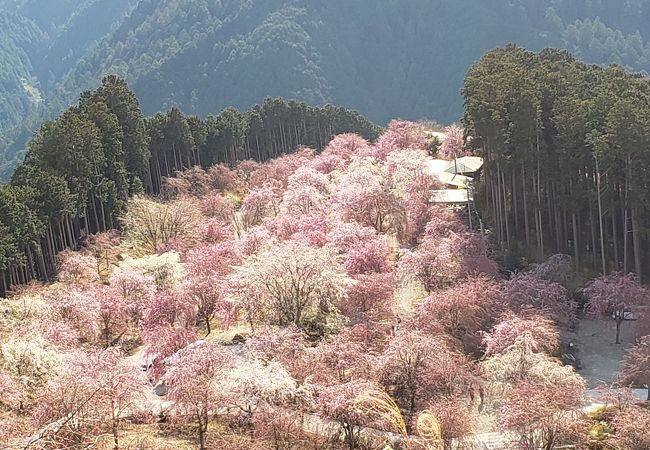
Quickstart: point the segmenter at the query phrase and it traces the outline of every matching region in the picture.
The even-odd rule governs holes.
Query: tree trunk
[[[537,182],[536,186],[537,192],[537,215],[538,227],[539,249],[539,257],[541,262],[544,258],[545,253],[544,250],[544,234],[542,214],[542,206],[543,202],[541,190],[541,171],[540,162],[537,158]],[[539,136],[538,141],[537,149],[539,152]]]
[[[597,269],[596,254],[596,234],[595,230],[593,206],[589,201],[589,219],[590,221],[589,225],[591,237],[591,245],[592,261],[593,269],[595,270]]]
[[[602,274],[607,276],[606,259],[606,253],[604,236],[603,219],[602,203],[601,192],[601,181],[598,162],[598,160],[596,157],[596,169],[597,191],[598,212],[599,220],[600,243],[600,247],[602,270]]]
[[[527,249],[530,249],[530,231],[528,209],[528,203],[527,199],[526,186],[525,169],[523,161],[521,167],[522,191],[523,200],[524,218],[525,236]]]
[[[202,411],[197,417],[198,421],[198,427],[199,449],[201,450],[205,450],[205,433],[207,430],[207,417],[203,417],[204,415]],[[207,412],[205,415],[207,416]]]
[[[627,229],[629,220],[628,219],[628,210],[626,206],[623,215],[623,274],[628,274],[630,266],[628,262],[630,259],[629,252],[629,248],[627,234]]]
[[[509,226],[509,216],[507,206],[508,202],[507,201],[507,196],[506,187],[505,176],[504,172],[501,172],[501,181],[503,200],[503,218],[505,226],[506,241],[509,248],[511,242]]]
[[[579,247],[579,238],[578,233],[577,220],[575,210],[572,214],[572,224],[574,253],[575,265],[576,271],[579,270],[579,254],[580,256]]]
[[[616,271],[620,270],[620,266],[618,244],[618,229],[616,215],[616,211],[614,205],[612,205],[611,223],[612,229],[613,250],[614,264]]]
[[[520,229],[519,224],[519,214],[518,201],[519,197],[516,182],[516,177],[514,169],[511,175],[511,183],[512,201],[514,221],[514,228],[513,233],[516,238]]]
[[[113,439],[114,443],[113,450],[119,450],[118,424],[118,417],[115,417],[115,412],[114,414],[115,409],[114,400],[111,400],[111,405],[113,417],[112,420],[112,431]]]
[[[637,276],[640,283],[642,282],[641,245],[641,241],[639,233],[638,214],[637,208],[633,207],[631,210],[632,230],[633,244],[634,249],[635,265],[635,272]]]

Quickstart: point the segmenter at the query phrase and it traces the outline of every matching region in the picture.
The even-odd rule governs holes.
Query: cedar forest
[[[108,75],[97,89],[82,94],[78,104],[40,127],[9,184],[0,187],[0,289],[6,296],[0,304],[0,441],[16,448],[53,449],[101,448],[302,449],[472,449],[484,435],[527,449],[649,449],[650,412],[629,387],[646,386],[650,377],[650,293],[641,282],[648,279],[650,96],[650,82],[619,67],[591,67],[556,49],[534,53],[509,45],[489,52],[469,70],[462,90],[465,102],[464,131],[453,124],[442,142],[430,138],[432,124],[393,119],[383,130],[350,109],[271,99],[244,112],[230,108],[206,119],[185,115],[177,108],[146,118],[124,80]],[[634,343],[623,357],[617,381],[598,390],[600,406],[587,410],[585,395],[592,388],[570,361],[570,332],[584,319],[610,324],[612,344],[633,333]],[[442,185],[426,171],[431,158],[473,154],[485,158],[474,196],[486,228],[468,226],[461,212],[432,201],[431,193]]]

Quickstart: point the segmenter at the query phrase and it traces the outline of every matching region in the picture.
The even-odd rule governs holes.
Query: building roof
[[[461,175],[455,173],[443,172],[438,174],[437,175],[438,179],[443,183],[449,185],[463,188],[467,188],[470,182],[473,181],[473,178],[467,176]]]
[[[450,189],[446,190],[437,190],[431,191],[431,201],[435,203],[444,203],[448,204],[461,203],[466,203],[473,200],[472,196],[470,195],[468,190],[464,189]]]
[[[482,158],[474,156],[467,156],[465,157],[458,158],[454,161],[450,161],[444,171],[451,173],[474,173],[481,169],[484,163]]]

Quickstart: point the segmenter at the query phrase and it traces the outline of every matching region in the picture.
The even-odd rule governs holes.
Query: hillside
[[[124,81],[114,76],[107,76],[96,90],[84,93],[75,106],[69,108],[54,120],[45,122],[29,142],[25,160],[18,166],[9,183],[0,186],[0,294],[5,292],[7,286],[26,283],[34,279],[47,280],[56,269],[56,255],[61,250],[75,247],[84,235],[109,230],[118,225],[129,196],[143,193],[157,195],[162,193],[165,180],[184,170],[205,170],[218,163],[233,166],[243,160],[263,161],[306,147],[316,150],[322,149],[335,134],[354,132],[370,139],[376,138],[381,130],[356,112],[340,107],[312,107],[307,104],[279,99],[266,99],[263,103],[243,112],[230,108],[204,119],[184,115],[176,107],[148,118],[143,115],[138,100]]]
[[[21,126],[1,139],[5,179],[21,156],[25,135],[36,130],[42,117],[53,117],[73,102],[81,91],[94,87],[105,74],[115,73],[126,79],[134,88],[147,115],[176,106],[190,114],[206,115],[231,106],[245,110],[263,98],[279,96],[321,105],[328,102],[354,108],[376,122],[385,123],[394,116],[411,119],[430,118],[446,123],[459,119],[462,113],[461,84],[467,68],[488,49],[514,42],[534,50],[549,46],[564,48],[588,62],[603,64],[617,63],[633,71],[650,71],[650,37],[644,24],[650,20],[650,8],[645,0],[621,1],[556,0],[435,1],[420,0],[404,2],[366,0],[315,2],[300,0],[182,0],[87,0],[83,1],[3,0],[0,5],[10,26],[1,28],[0,67],[13,69],[1,75],[0,132]],[[45,101],[41,103],[33,89],[39,90]]]
[[[120,229],[86,236],[79,251],[60,251],[57,275],[48,284],[23,286],[0,300],[0,438],[10,448],[69,449],[150,448],[247,450],[308,449],[350,450],[455,448],[482,449],[487,442],[505,450],[526,443],[531,448],[610,446],[646,448],[648,430],[635,424],[650,422],[650,413],[627,390],[587,392],[584,378],[562,360],[579,309],[567,287],[574,282],[570,257],[560,254],[511,277],[500,273],[484,234],[471,229],[452,208],[431,201],[430,190],[440,188],[439,181],[428,174],[430,141],[421,124],[397,120],[371,142],[352,132],[334,136],[319,153],[306,148],[262,163],[251,160],[184,170],[162,181],[163,199],[135,195],[121,212]],[[631,276],[615,274],[592,281],[582,291],[596,320],[593,330],[607,329],[613,301],[622,309],[650,302],[650,293]],[[38,146],[66,135],[85,151],[95,151],[91,124],[67,111],[56,123],[45,126],[26,162],[35,166],[43,155]],[[647,366],[634,362],[648,355],[648,344],[639,344],[621,372],[626,384],[647,375]],[[161,146],[174,148],[182,128],[173,109],[167,117],[172,126],[160,137]],[[89,111],[99,112],[110,81],[84,100]],[[641,330],[621,321],[616,326],[632,336]],[[56,227],[52,241],[79,225]],[[586,399],[585,393],[611,403],[606,407]],[[612,345],[608,353],[622,358],[620,346]],[[636,324],[647,326],[650,318],[639,314]],[[454,153],[469,151],[460,141]],[[620,337],[609,330],[607,344]],[[68,185],[79,187],[84,180],[73,179]]]

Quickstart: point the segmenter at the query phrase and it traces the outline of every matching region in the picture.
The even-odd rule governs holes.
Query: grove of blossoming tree
[[[402,445],[414,450],[433,445],[447,449],[472,443],[477,430],[514,434],[532,448],[582,444],[591,419],[580,412],[585,383],[574,370],[553,357],[563,352],[567,332],[579,315],[566,272],[572,267],[570,258],[558,254],[524,272],[506,276],[492,257],[491,237],[472,231],[455,210],[433,202],[430,193],[442,185],[427,173],[432,146],[423,124],[397,120],[374,143],[352,133],[334,137],[319,154],[307,148],[266,162],[244,161],[233,166],[193,167],[164,179],[160,198],[135,197],[123,215],[123,230],[86,238],[82,251],[59,254],[59,273],[53,284],[29,286],[0,301],[0,438],[19,448],[85,448],[96,443],[120,449],[130,437],[154,428],[152,447],[168,445],[165,439],[182,439],[199,448],[260,449],[328,448],[352,450]],[[592,282],[584,290],[590,311],[601,315],[645,304],[646,290],[629,276],[612,275]],[[648,384],[646,337],[633,346],[623,367],[621,383]],[[645,442],[632,422],[634,416],[643,424],[645,414],[637,408],[605,414],[609,430],[628,433],[628,443]],[[455,157],[465,153],[463,130],[452,128],[440,151]]]

